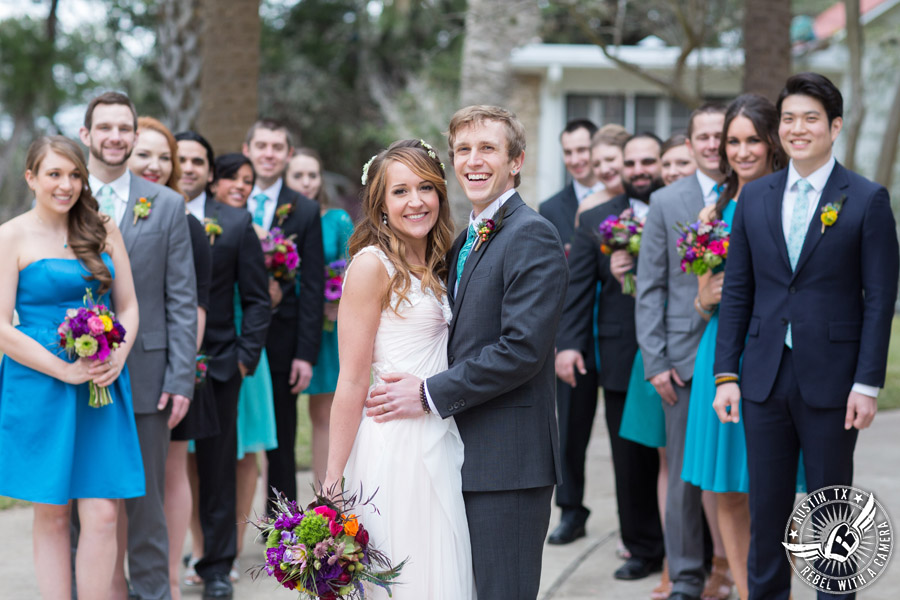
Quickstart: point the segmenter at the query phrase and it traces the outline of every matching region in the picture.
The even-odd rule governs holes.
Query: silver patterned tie
[[[115,220],[115,200],[113,191],[110,185],[105,184],[101,186],[96,195],[98,202],[100,212],[109,216]]]
[[[796,184],[798,192],[793,209],[787,243],[787,247],[792,271],[796,268],[809,224],[807,216],[810,202],[808,193],[812,187],[806,179],[799,179]],[[792,335],[791,324],[788,323],[785,339],[785,344],[788,348],[792,348]]]

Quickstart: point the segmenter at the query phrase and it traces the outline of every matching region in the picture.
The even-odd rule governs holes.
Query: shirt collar
[[[699,183],[704,199],[708,198],[712,192],[714,187],[719,183],[704,173],[698,168],[695,173]]]
[[[576,198],[579,203],[585,198],[596,190],[597,186],[596,183],[593,187],[588,187],[581,184],[576,180],[573,179],[573,182],[572,182]]]
[[[793,160],[789,162],[786,190],[792,190],[795,184],[801,179],[805,179],[817,193],[821,194],[828,180],[835,165],[836,161],[832,153],[828,161],[821,167],[805,178],[801,177],[796,170]]]
[[[92,174],[89,174],[89,183],[92,192],[95,196],[103,185],[109,185],[112,190],[118,199],[125,202],[129,201],[131,176],[130,170],[126,168],[123,174],[118,178],[108,183],[104,183]]]
[[[493,218],[496,213],[503,204],[516,193],[516,188],[511,188],[502,194],[489,205],[476,217],[473,209],[470,213],[469,225],[471,226],[476,223],[476,218],[478,222],[484,219],[488,219]]]
[[[278,178],[273,185],[266,189],[262,189],[255,185],[249,197],[255,199],[257,195],[261,193],[266,195],[268,199],[276,201],[279,197],[283,184],[283,178]]]

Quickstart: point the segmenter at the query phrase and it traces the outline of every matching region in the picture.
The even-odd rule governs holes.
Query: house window
[[[585,118],[590,120],[599,126],[610,123],[625,124],[625,104],[626,100],[624,95],[568,95],[567,100],[567,115],[566,122],[576,119]]]
[[[566,122],[578,118],[588,118],[600,126],[610,123],[622,124],[629,132],[652,132],[664,140],[674,133],[686,131],[691,110],[677,100],[668,97],[648,95],[600,95],[572,94],[567,96],[567,109]],[[709,99],[727,104],[731,98],[712,98]]]

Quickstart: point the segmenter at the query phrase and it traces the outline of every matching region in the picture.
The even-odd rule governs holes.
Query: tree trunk
[[[173,133],[192,128],[198,116],[201,104],[201,94],[197,93],[203,62],[200,46],[200,33],[201,27],[198,0],[161,0],[159,19],[157,30],[158,66],[162,79],[161,100],[165,111],[164,120]]]
[[[791,72],[791,51],[790,40],[791,0],[749,0],[744,3],[743,33],[745,58],[744,63],[743,91],[761,94],[774,102]]]
[[[536,40],[540,21],[539,3],[529,0],[469,0],[465,23],[465,38],[463,46],[460,101],[461,106],[476,104],[491,104],[503,106],[508,105],[511,82],[509,59],[511,50]]]
[[[890,189],[892,182],[897,153],[897,149],[900,139],[900,79],[898,79],[893,95],[893,99],[882,139],[882,143],[874,180]]]
[[[233,0],[226,2],[211,0],[200,0],[202,20],[203,65],[200,83],[201,110],[197,119],[197,130],[208,139],[217,153],[239,151],[248,128],[258,117],[258,90],[261,26],[259,14],[259,0]]]
[[[846,0],[844,4],[846,13],[846,43],[849,55],[850,101],[845,123],[846,149],[844,160],[844,166],[851,170],[856,170],[855,159],[857,143],[865,116],[865,103],[862,74],[864,47],[863,30],[860,23],[860,0]]]

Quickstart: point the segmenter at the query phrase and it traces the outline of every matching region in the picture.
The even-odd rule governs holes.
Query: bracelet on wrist
[[[429,405],[427,401],[427,397],[425,391],[425,380],[421,380],[419,388],[420,400],[424,413],[429,414],[432,412]]]
[[[736,376],[732,375],[724,375],[715,378],[715,386],[717,387],[726,383],[738,383],[740,379]]]
[[[707,316],[711,316],[713,311],[712,309],[708,309],[703,306],[698,295],[695,297],[695,301],[694,303],[696,308],[702,313]]]

